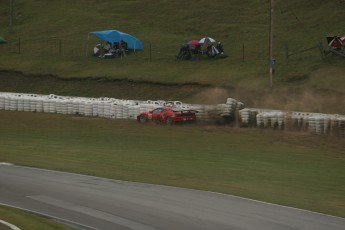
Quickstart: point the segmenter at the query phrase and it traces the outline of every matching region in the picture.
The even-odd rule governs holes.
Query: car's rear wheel
[[[146,123],[147,121],[145,115],[140,115],[139,120],[140,123]]]
[[[166,124],[168,125],[172,125],[173,123],[173,119],[171,117],[167,117],[166,120]]]

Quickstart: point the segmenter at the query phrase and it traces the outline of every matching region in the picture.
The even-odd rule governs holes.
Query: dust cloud
[[[250,108],[273,109],[288,111],[294,111],[318,113],[337,114],[345,114],[345,95],[341,93],[333,91],[314,89],[305,90],[291,88],[287,88],[272,90],[250,90],[243,88],[232,88],[212,87],[198,92],[189,97],[186,101],[199,104],[221,104],[226,103],[227,98],[233,98],[240,102],[244,103],[245,107]]]
[[[259,95],[253,99],[248,99],[253,105],[247,104],[246,103],[246,107],[264,108],[271,109],[276,109],[288,111],[293,111],[310,112],[317,113],[340,114],[345,114],[345,106],[344,101],[345,95],[338,93],[334,92],[330,92],[318,90],[305,90],[303,91],[285,90],[268,93],[266,93]]]
[[[211,105],[217,104],[221,104],[226,103],[227,98],[231,97],[231,93],[226,89],[218,87],[214,87],[214,88],[207,89],[203,91],[197,93],[191,98],[189,99],[192,101],[198,101],[198,103],[203,104],[213,104]]]

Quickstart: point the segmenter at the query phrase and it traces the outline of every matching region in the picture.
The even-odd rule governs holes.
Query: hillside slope
[[[94,87],[87,92],[72,86],[57,89],[49,83],[43,87],[41,83],[20,85],[21,80],[14,84],[2,79],[1,90],[47,91],[51,88],[53,92],[75,95],[87,94],[97,96],[97,79],[101,77],[112,79],[127,79],[140,82],[144,81],[163,84],[170,83],[183,84],[193,82],[215,86],[209,92],[202,88],[190,93],[178,93],[168,96],[155,89],[156,83],[138,93],[119,87],[115,96],[142,97],[149,94],[156,98],[173,97],[168,99],[188,100],[201,103],[206,98],[214,97],[225,102],[226,97],[234,97],[245,102],[249,106],[321,112],[345,113],[345,102],[344,57],[329,57],[320,61],[320,52],[317,48],[285,58],[285,47],[288,46],[290,53],[311,48],[321,42],[325,48],[325,35],[341,35],[345,33],[341,23],[344,19],[345,2],[341,0],[322,1],[294,0],[289,1],[277,0],[274,7],[274,54],[277,64],[272,89],[268,83],[268,4],[255,1],[249,2],[237,0],[219,0],[212,2],[201,0],[196,4],[186,1],[154,1],[150,0],[88,1],[66,1],[36,0],[32,1],[16,0],[13,7],[13,27],[11,32],[8,26],[8,2],[4,1],[0,2],[0,35],[7,38],[8,44],[0,46],[0,69],[7,71],[21,71],[25,74],[56,75],[63,79],[95,77]],[[91,48],[100,41],[88,35],[90,31],[117,29],[134,35],[143,41],[145,50],[123,59],[107,60],[91,57]],[[213,60],[205,58],[192,62],[176,62],[175,57],[181,44],[193,39],[199,39],[205,36],[210,36],[223,43],[229,58]],[[106,92],[112,92],[110,86]],[[173,88],[174,92],[180,89]]]

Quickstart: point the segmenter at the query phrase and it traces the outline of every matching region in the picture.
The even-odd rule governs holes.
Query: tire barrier
[[[310,133],[320,135],[324,135],[345,136],[345,116],[336,114],[309,113],[303,112],[291,112],[275,110],[265,110],[253,108],[246,108],[239,111],[240,123],[242,127],[246,127],[269,128],[281,130],[289,130],[306,131]]]
[[[197,119],[199,123],[212,123],[237,122],[242,127],[268,128],[279,130],[294,130],[303,131],[319,135],[328,135],[345,136],[345,115],[285,111],[254,108],[245,108],[244,104],[232,98],[227,98],[226,103],[214,105],[192,104],[187,104],[180,101],[148,100],[144,101],[119,99],[103,97],[101,98],[89,98],[83,97],[61,96],[52,94],[48,95],[0,92],[0,110],[15,111],[53,113],[94,117],[102,117],[110,119],[137,119],[137,115],[142,112],[149,111],[161,106],[173,106],[197,111]]]
[[[0,110],[34,112],[54,113],[61,114],[77,115],[93,117],[101,117],[115,119],[135,119],[140,112],[151,110],[159,106],[164,105],[165,101],[146,101],[124,100],[104,97],[100,98],[71,97],[55,95],[53,94],[48,95],[30,94],[18,93],[0,92]]]

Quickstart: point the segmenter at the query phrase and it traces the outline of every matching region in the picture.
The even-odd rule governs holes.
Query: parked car
[[[137,121],[141,123],[145,123],[151,121],[155,122],[156,123],[161,123],[169,125],[181,123],[192,123],[196,122],[196,115],[197,111],[193,110],[188,110],[175,107],[163,106],[165,107],[159,107],[151,111],[145,112],[140,113],[137,117]]]

